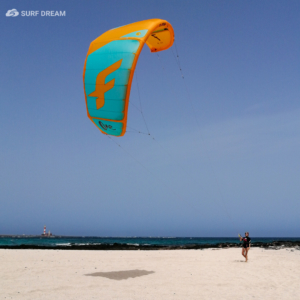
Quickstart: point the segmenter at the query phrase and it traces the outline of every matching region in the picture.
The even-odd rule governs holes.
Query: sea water
[[[208,244],[213,245],[221,243],[240,243],[239,238],[231,237],[219,238],[211,237],[96,237],[90,236],[84,237],[52,236],[53,237],[33,236],[25,236],[22,235],[18,236],[0,236],[0,246],[9,246],[30,245],[51,247],[62,246],[85,245],[95,245],[106,244],[110,245],[115,244],[123,244],[140,246],[145,245],[172,246],[183,246],[193,244],[199,245]],[[274,241],[299,241],[300,238],[280,237],[281,238],[271,237],[251,237],[252,242],[257,242],[270,243]]]

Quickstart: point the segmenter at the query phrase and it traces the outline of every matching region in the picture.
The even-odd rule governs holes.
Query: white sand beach
[[[203,250],[122,251],[83,251],[43,250],[0,250],[0,299],[97,299],[140,299],[211,299],[300,299],[300,251],[292,249],[268,250],[257,248],[250,249],[249,262],[245,263],[240,253],[241,248],[217,250],[209,249]]]

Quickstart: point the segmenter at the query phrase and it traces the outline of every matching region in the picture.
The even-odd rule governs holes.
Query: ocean
[[[145,246],[177,246],[200,245],[208,244],[212,246],[222,243],[240,244],[239,238],[229,237],[224,238],[196,237],[103,237],[83,236],[79,237],[59,236],[46,237],[38,236],[24,236],[20,235],[18,236],[0,236],[0,246],[14,246],[29,245],[47,247],[71,246],[98,245],[115,245],[113,244],[122,245]],[[251,237],[253,243],[257,242],[264,243],[271,243],[277,241],[283,241],[296,242],[300,241],[300,238],[282,237],[279,238],[275,237]]]

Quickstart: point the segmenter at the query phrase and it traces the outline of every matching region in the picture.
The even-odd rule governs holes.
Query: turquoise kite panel
[[[113,72],[106,77],[105,82],[106,83],[112,80],[113,79],[115,79],[115,86],[123,85],[127,86],[129,81],[130,73],[132,71],[128,70],[119,69],[114,72]]]
[[[118,86],[115,85],[112,89],[108,90],[104,95],[105,99],[110,99],[121,100],[125,99],[126,96],[127,86],[122,85]],[[87,95],[91,94],[95,89],[95,85],[86,85],[86,86],[87,102],[92,101],[96,102],[96,98],[98,97],[91,97]]]
[[[106,77],[105,82],[106,83],[113,79],[115,79],[115,86],[122,85],[127,85],[127,84],[129,80],[130,72],[131,71],[126,69],[126,70],[119,68],[119,69],[113,72]],[[101,70],[89,70],[89,71],[85,73],[85,84],[95,84],[95,79]],[[118,72],[118,76],[116,78],[116,74],[115,72]]]
[[[94,123],[104,132],[110,135],[118,136],[121,134],[123,127],[123,123],[117,122],[112,122],[104,120],[93,119]]]
[[[96,106],[92,101],[88,102],[88,106],[89,110],[95,110],[100,112],[102,111],[119,112],[123,112],[125,108],[125,101],[121,100],[106,100],[105,105],[105,109],[99,109],[97,110]],[[100,117],[95,115],[94,115],[91,117]]]
[[[101,70],[101,71],[105,69],[114,63],[122,59],[121,69],[131,69],[132,64],[135,57],[135,53],[125,53],[105,54],[96,54],[96,52],[94,52],[88,56],[88,59],[86,65],[86,71],[89,70]]]
[[[120,121],[122,121],[124,117],[124,113],[122,112],[115,112],[107,111],[90,109],[89,107],[89,112],[91,117],[99,118],[104,119]]]
[[[125,101],[128,83],[130,75],[130,70],[135,57],[135,54],[141,43],[137,40],[117,40],[109,43],[90,54],[87,59],[86,65],[84,83],[85,81],[85,90],[87,97],[87,104],[89,115],[93,117],[121,121],[124,117]],[[99,73],[120,60],[122,60],[120,68],[107,75],[105,79],[105,84],[115,79],[113,88],[104,93],[104,106],[97,110],[96,105],[96,101],[97,97],[92,97],[88,96],[96,90],[96,80]]]
[[[123,36],[122,37],[122,38],[131,37],[140,38],[145,36],[148,31],[149,30],[138,30],[140,31],[136,31]]]

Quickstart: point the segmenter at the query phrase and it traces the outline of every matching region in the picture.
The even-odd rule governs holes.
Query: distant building
[[[52,236],[52,234],[49,229],[48,233],[46,233],[46,226],[45,224],[42,236],[46,236],[44,237],[49,236],[47,237]]]

